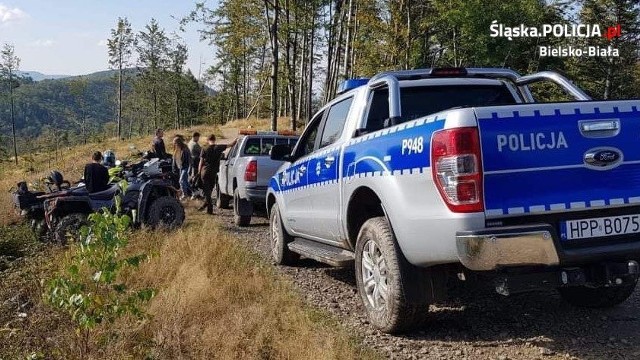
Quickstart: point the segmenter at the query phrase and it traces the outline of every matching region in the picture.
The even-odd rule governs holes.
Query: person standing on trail
[[[97,151],[92,154],[92,162],[85,166],[84,171],[83,179],[86,188],[89,193],[94,193],[106,190],[108,188],[109,176],[107,168],[100,164],[103,158],[101,152]]]
[[[191,196],[191,191],[188,180],[188,175],[191,158],[188,148],[184,142],[183,136],[177,136],[173,138],[174,155],[173,156],[173,169],[179,173],[179,178],[180,188],[182,192],[180,199],[181,200],[185,199],[187,196]]]
[[[155,155],[157,158],[164,159],[168,157],[163,139],[164,132],[163,129],[158,128],[156,131],[156,134],[153,140],[152,145],[152,151]]]
[[[207,146],[202,151],[200,158],[198,171],[202,180],[202,184],[205,200],[204,204],[198,209],[201,211],[206,209],[208,214],[213,214],[213,209],[212,194],[219,170],[221,155],[227,147],[235,146],[237,139],[228,145],[216,145],[216,137],[212,134],[207,139]]]
[[[198,132],[194,132],[191,139],[187,145],[191,156],[191,161],[189,171],[189,176],[191,180],[192,190],[194,190],[201,187],[201,183],[200,179],[198,175],[199,165],[202,149],[199,143],[200,133]],[[193,200],[195,193],[192,197]]]

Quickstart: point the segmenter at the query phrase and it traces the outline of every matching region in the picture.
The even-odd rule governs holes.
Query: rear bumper
[[[463,265],[471,270],[480,271],[493,270],[502,267],[516,266],[543,265],[551,266],[559,264],[559,258],[554,243],[552,232],[542,226],[527,226],[525,227],[513,227],[493,228],[477,231],[470,231],[458,232],[456,236],[458,256]]]
[[[253,203],[265,203],[266,201],[266,196],[268,188],[267,186],[249,186],[245,188],[246,199]]]
[[[502,268],[524,266],[577,266],[596,262],[636,260],[640,259],[640,243],[636,237],[632,241],[573,249],[569,248],[563,248],[556,231],[551,225],[545,224],[539,225],[526,225],[489,228],[476,231],[463,231],[456,234],[457,251],[459,260],[466,268],[476,271],[487,271]]]

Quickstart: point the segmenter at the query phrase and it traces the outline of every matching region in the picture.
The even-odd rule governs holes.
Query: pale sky
[[[189,58],[187,65],[197,77],[199,75],[201,57],[203,61],[202,72],[214,62],[214,48],[208,44],[200,42],[196,24],[189,25],[184,33],[178,31],[178,19],[195,9],[195,0],[0,0],[0,43],[10,43],[14,45],[16,53],[21,59],[20,71],[37,71],[47,74],[80,75],[108,69],[108,61],[106,40],[110,35],[110,30],[116,25],[118,17],[127,17],[136,33],[143,29],[151,18],[155,18],[169,36],[174,32],[178,33],[189,48]],[[208,6],[214,6],[218,0],[206,0]]]

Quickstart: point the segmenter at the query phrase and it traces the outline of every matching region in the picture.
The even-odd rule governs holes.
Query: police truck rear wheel
[[[564,300],[570,304],[578,307],[595,308],[604,308],[613,307],[620,304],[628,299],[633,293],[636,287],[637,281],[624,284],[618,286],[594,288],[582,287],[571,287],[557,289]]]
[[[383,332],[396,333],[408,330],[423,323],[428,313],[428,299],[426,295],[415,296],[409,301],[405,290],[413,284],[406,275],[413,271],[401,271],[412,267],[403,256],[397,244],[391,228],[385,216],[368,219],[362,226],[358,235],[356,245],[355,264],[357,288],[371,323]],[[417,277],[416,281],[422,281],[422,274],[424,270],[416,268],[414,273]]]
[[[270,214],[270,229],[271,249],[272,257],[275,263],[281,265],[294,265],[299,259],[300,255],[291,251],[288,247],[288,244],[293,241],[293,237],[287,233],[283,226],[280,213],[277,204],[274,204],[271,209]]]

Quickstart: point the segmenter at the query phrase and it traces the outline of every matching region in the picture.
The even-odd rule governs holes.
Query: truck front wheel
[[[574,306],[590,308],[606,308],[618,305],[627,300],[633,293],[636,287],[637,281],[634,281],[629,283],[617,286],[592,288],[584,287],[577,287],[559,288],[558,290],[561,296],[565,301]]]
[[[275,202],[270,211],[270,229],[271,247],[272,257],[275,263],[279,265],[294,265],[299,259],[299,254],[293,252],[288,248],[288,244],[293,241],[293,237],[287,233],[283,226],[278,206]]]
[[[408,330],[423,323],[427,315],[429,302],[426,294],[415,296],[410,300],[407,291],[414,281],[423,281],[423,274],[425,269],[419,269],[409,264],[402,254],[397,244],[391,227],[385,217],[376,217],[368,220],[364,223],[359,232],[356,243],[355,264],[357,288],[371,323],[383,332],[396,333]],[[415,276],[416,280],[410,280],[410,276]]]

